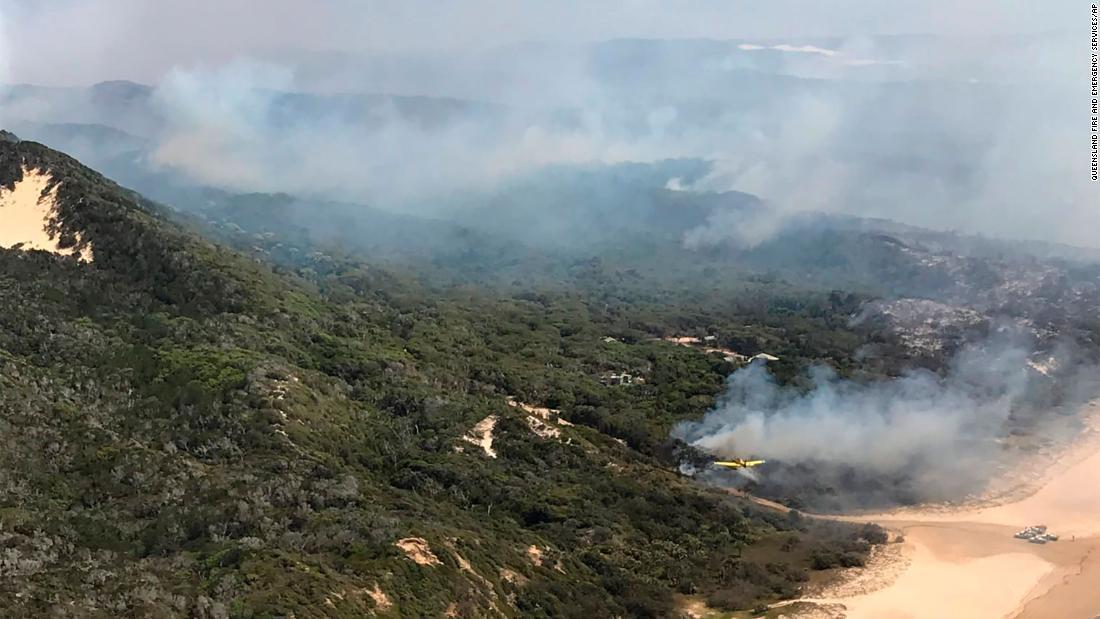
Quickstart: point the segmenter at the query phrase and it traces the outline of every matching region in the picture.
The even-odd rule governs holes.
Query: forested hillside
[[[0,182],[11,190],[29,169],[49,173],[56,189],[58,235],[93,248],[93,263],[38,251],[0,250],[0,614],[11,617],[634,616],[677,616],[682,595],[703,596],[718,608],[745,608],[793,594],[814,570],[857,563],[881,532],[764,511],[679,475],[676,464],[695,455],[667,436],[674,423],[706,412],[734,365],[721,356],[660,340],[661,336],[719,333],[724,345],[781,356],[775,372],[793,378],[809,359],[827,359],[852,372],[860,340],[846,324],[859,298],[781,290],[744,297],[682,299],[679,304],[565,290],[516,292],[508,296],[469,287],[431,288],[405,274],[317,251],[295,264],[243,255],[202,238],[188,222],[56,152],[31,142],[0,141]],[[619,385],[607,377],[624,372],[641,380]]]

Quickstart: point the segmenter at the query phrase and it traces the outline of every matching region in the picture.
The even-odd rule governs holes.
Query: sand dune
[[[73,248],[60,248],[58,239],[51,231],[57,224],[56,194],[58,185],[50,186],[52,178],[48,172],[24,167],[22,180],[15,183],[12,189],[0,188],[0,247],[48,251],[56,254],[69,256],[76,255],[84,261],[91,262],[93,258],[92,250],[88,246],[79,252]]]

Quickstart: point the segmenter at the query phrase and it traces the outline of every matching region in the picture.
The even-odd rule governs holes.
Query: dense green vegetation
[[[707,411],[733,366],[720,357],[658,340],[665,334],[716,334],[725,345],[782,355],[776,371],[791,378],[811,359],[826,359],[852,372],[859,339],[844,326],[855,298],[746,288],[742,299],[717,291],[670,301],[659,294],[632,297],[614,285],[597,295],[581,289],[499,291],[466,287],[433,288],[410,276],[323,253],[267,265],[205,241],[157,207],[58,153],[27,142],[0,144],[0,183],[18,182],[22,165],[49,169],[58,185],[62,232],[93,245],[93,265],[43,252],[0,251],[0,613],[5,616],[154,617],[385,616],[677,616],[675,594],[701,594],[723,608],[745,608],[793,594],[811,570],[858,563],[878,532],[765,511],[679,475],[674,468],[690,452],[667,438],[672,424]],[[492,457],[464,438],[489,415],[496,415]],[[600,379],[614,371],[643,376],[644,384],[611,385]],[[561,410],[542,419],[508,403],[508,399]],[[428,554],[414,562],[398,541],[421,539]],[[595,262],[585,267],[592,278],[617,278]]]

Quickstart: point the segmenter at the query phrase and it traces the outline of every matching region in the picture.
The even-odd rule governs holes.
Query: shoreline
[[[1058,453],[1040,453],[1013,469],[1039,472],[1035,475],[1011,476],[992,482],[994,494],[955,505],[936,504],[867,514],[818,516],[837,520],[877,523],[904,540],[890,564],[869,562],[867,567],[810,595],[774,607],[799,606],[789,617],[819,616],[825,610],[854,619],[862,617],[1006,617],[1014,619],[1037,619],[1045,617],[1094,617],[1100,610],[1100,555],[1100,457],[1100,418],[1095,401],[1081,408],[1085,428],[1075,441]],[[1045,544],[1034,544],[1012,537],[1017,530],[1033,524],[1045,524],[1062,539]]]

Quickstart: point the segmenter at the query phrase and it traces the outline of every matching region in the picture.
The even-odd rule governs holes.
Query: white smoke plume
[[[943,376],[917,369],[889,381],[861,382],[839,378],[830,368],[818,367],[810,371],[808,389],[777,385],[763,364],[753,364],[730,375],[727,391],[715,409],[699,421],[680,424],[672,435],[719,457],[759,457],[787,464],[855,471],[858,475],[888,479],[905,479],[922,497],[949,498],[953,493],[973,491],[985,481],[1003,454],[1002,441],[1012,426],[1051,413],[1042,407],[1050,406],[1047,377],[1038,375],[1028,364],[1030,350],[1002,340],[974,345],[958,353]],[[1096,372],[1081,365],[1064,378],[1071,387],[1080,387]],[[1082,388],[1069,392],[1067,406],[1086,393]]]

